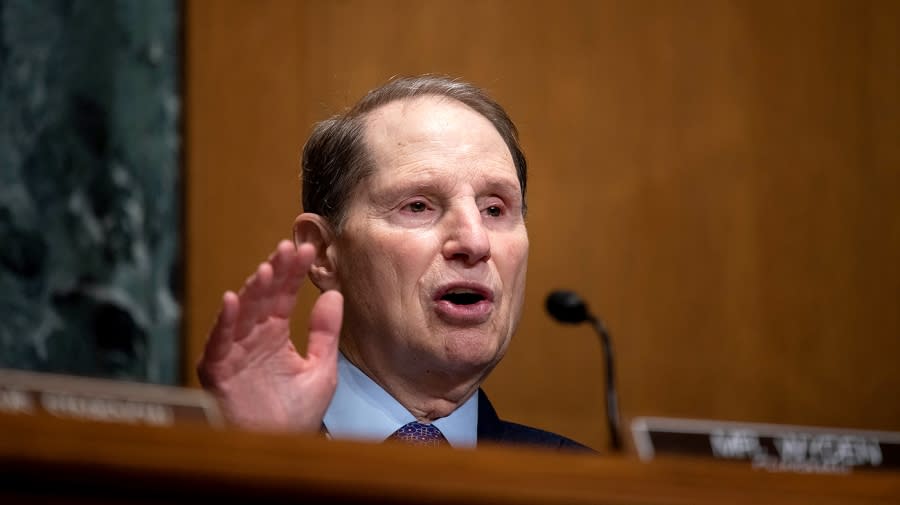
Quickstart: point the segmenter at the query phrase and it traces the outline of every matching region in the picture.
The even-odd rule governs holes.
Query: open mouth
[[[493,291],[480,284],[470,283],[455,283],[444,287],[436,293],[434,310],[441,319],[450,324],[457,326],[464,326],[468,327],[482,324],[489,320],[494,309]]]
[[[439,298],[440,300],[444,300],[456,305],[472,305],[481,302],[487,298],[482,293],[471,291],[449,291]]]

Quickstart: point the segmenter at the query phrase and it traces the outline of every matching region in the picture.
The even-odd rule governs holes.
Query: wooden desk
[[[877,504],[900,503],[900,475],[883,472],[825,475],[776,474],[752,470],[744,465],[695,460],[662,460],[647,464],[625,457],[562,454],[513,448],[487,447],[475,451],[413,448],[328,441],[319,438],[220,431],[196,427],[169,429],[75,422],[44,418],[0,416],[0,503],[211,503],[324,502],[506,504],[800,504]]]

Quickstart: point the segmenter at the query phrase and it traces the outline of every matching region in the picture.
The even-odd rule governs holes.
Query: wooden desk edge
[[[153,502],[193,501],[203,498],[225,501],[314,498],[353,502],[418,503],[426,496],[431,503],[539,504],[562,503],[652,504],[757,503],[875,504],[900,503],[900,475],[886,472],[859,472],[849,475],[782,474],[751,470],[746,464],[677,459],[659,460],[646,464],[630,457],[572,454],[512,447],[484,447],[475,451],[444,449],[426,450],[399,446],[327,441],[319,437],[220,431],[194,425],[170,429],[67,421],[20,416],[0,416],[0,480],[6,494],[67,493],[111,503],[131,494]]]

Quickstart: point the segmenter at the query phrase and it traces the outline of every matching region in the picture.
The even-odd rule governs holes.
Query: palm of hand
[[[342,296],[336,292],[325,292],[316,303],[311,314],[308,357],[302,358],[290,340],[289,317],[296,299],[296,291],[311,262],[310,251],[294,250],[290,243],[283,243],[246,283],[240,294],[226,293],[217,324],[211,333],[198,367],[201,383],[217,397],[226,419],[239,427],[251,429],[313,432],[320,429],[325,410],[330,402],[336,385],[337,336],[339,332],[342,307]]]

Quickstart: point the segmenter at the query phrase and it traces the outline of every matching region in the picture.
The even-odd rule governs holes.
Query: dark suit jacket
[[[501,420],[484,392],[479,389],[478,410],[478,431],[477,435],[479,443],[485,442],[537,446],[560,450],[569,450],[592,451],[590,448],[565,437],[553,433],[522,425]]]

